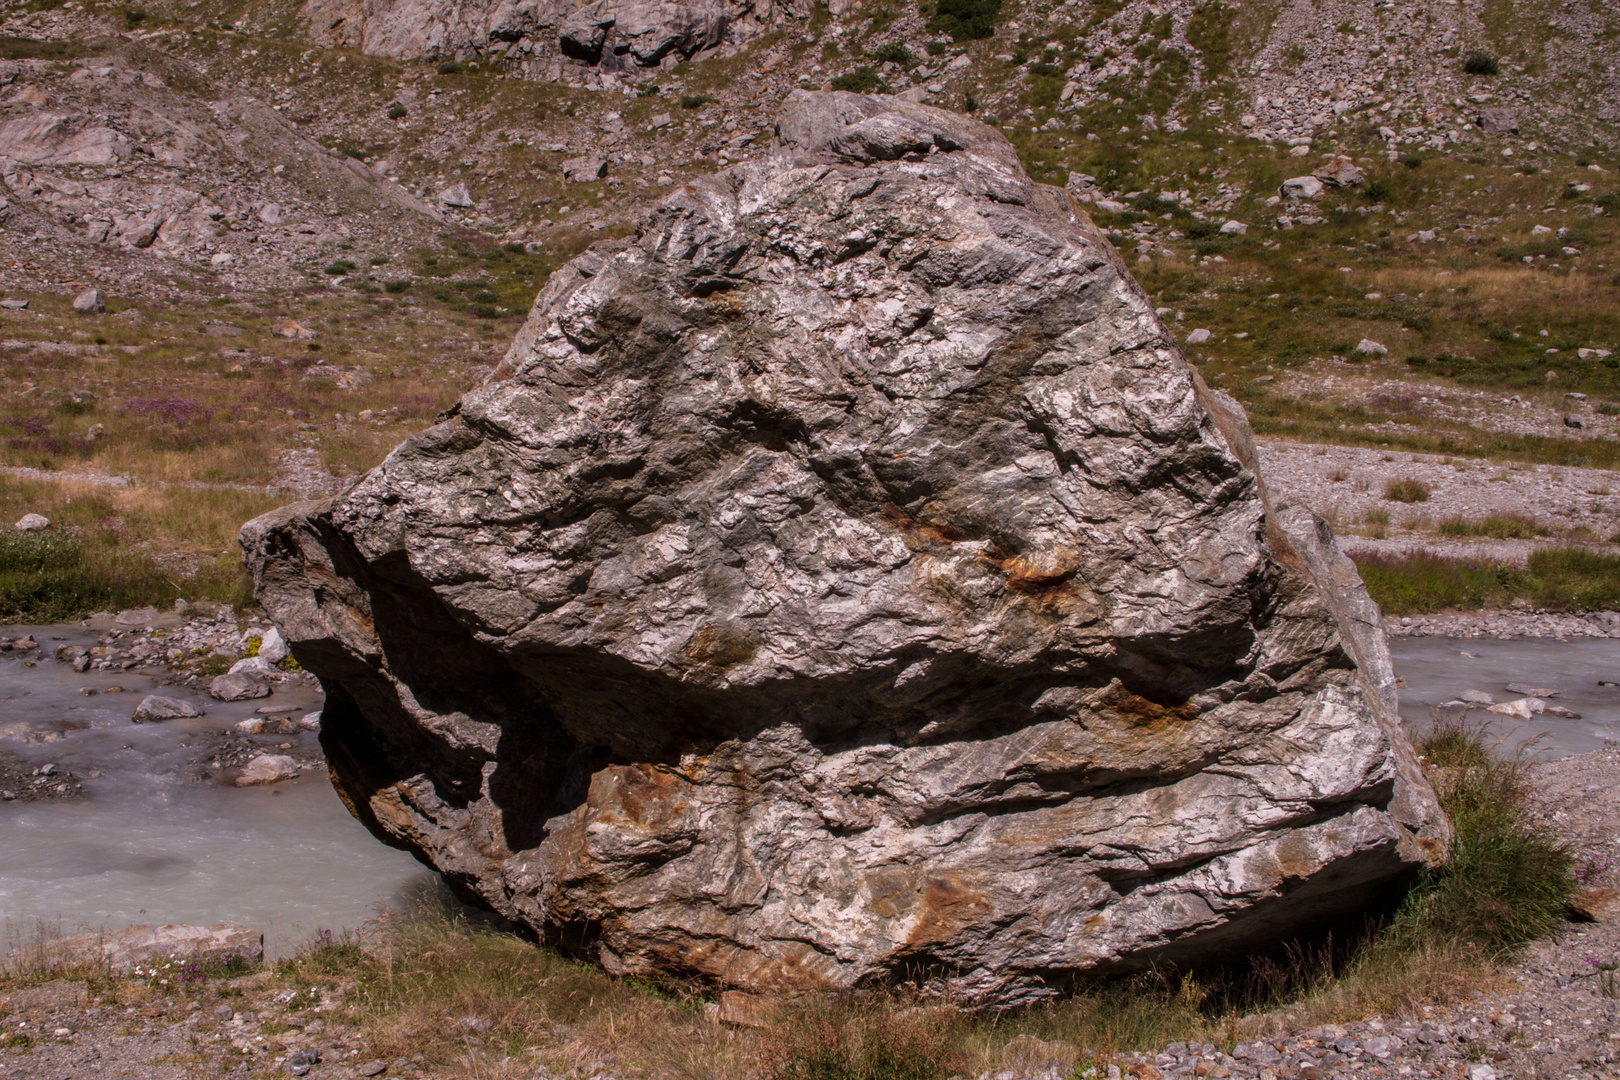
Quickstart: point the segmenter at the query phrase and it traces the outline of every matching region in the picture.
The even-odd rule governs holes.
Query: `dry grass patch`
[[[23,479],[0,475],[0,524],[9,524],[27,513],[41,513],[52,521],[53,529],[26,534],[0,527],[0,621],[61,622],[99,611],[148,605],[165,606],[180,598],[243,605],[251,602],[250,584],[243,568],[235,534],[243,522],[280,504],[281,496],[242,490],[133,487],[94,484],[67,476]]]
[[[1386,500],[1407,503],[1425,502],[1430,498],[1431,490],[1428,484],[1415,478],[1406,477],[1404,478],[1392,478],[1386,482],[1383,495]]]

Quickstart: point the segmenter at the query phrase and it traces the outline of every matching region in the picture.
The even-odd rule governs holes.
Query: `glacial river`
[[[433,879],[413,857],[382,845],[349,816],[320,772],[268,788],[228,788],[195,782],[189,762],[214,733],[266,704],[318,708],[315,692],[279,690],[271,699],[224,705],[210,701],[206,718],[135,726],[128,719],[137,701],[158,688],[156,678],[131,672],[78,674],[47,658],[28,668],[17,653],[0,655],[0,744],[35,767],[51,761],[81,777],[86,793],[79,799],[0,804],[0,948],[28,942],[41,933],[62,934],[142,923],[234,923],[263,929],[271,955],[287,954],[322,930],[354,928],[381,909],[396,907]],[[1511,701],[1506,683],[1519,682],[1561,691],[1555,702],[1582,715],[1578,721],[1541,715],[1526,723],[1473,710],[1468,717],[1510,748],[1524,743],[1535,757],[1583,754],[1620,737],[1620,688],[1599,686],[1600,681],[1620,681],[1620,641],[1485,641],[1421,638],[1393,642],[1402,688],[1402,714],[1418,730],[1431,723],[1434,707],[1472,688]],[[86,638],[78,627],[35,630],[45,655],[60,637]],[[272,753],[277,742],[313,735],[263,739]]]

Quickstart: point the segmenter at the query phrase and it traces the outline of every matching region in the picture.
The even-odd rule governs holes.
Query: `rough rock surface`
[[[1063,191],[1032,184],[1001,134],[961,116],[889,98],[798,93],[785,106],[777,157],[677,190],[631,239],[600,244],[553,275],[503,364],[441,424],[409,441],[346,494],[257,518],[241,537],[263,603],[328,693],[321,735],[343,796],[378,836],[418,851],[463,892],[620,972],[678,972],[753,990],[851,986],[904,974],[989,1003],[1055,994],[1072,973],[1197,961],[1349,912],[1444,847],[1447,827],[1392,715],[1393,678],[1377,613],[1324,523],[1298,505],[1267,506],[1242,410],[1200,383],[1109,246]]]
[[[205,710],[195,703],[181,699],[156,695],[149,695],[138,704],[133,713],[132,720],[137,723],[156,722],[172,719],[198,717],[205,714]]]
[[[773,5],[769,0],[589,0],[583,3],[551,0],[308,0],[303,10],[313,38],[322,45],[360,47],[364,52],[406,60],[452,57],[463,59],[491,53],[520,73],[556,78],[556,70],[566,58],[610,71],[635,70],[675,63],[728,41],[744,43],[770,28],[779,14],[806,17],[811,5],[792,2]]]
[[[261,672],[249,670],[224,674],[213,679],[208,688],[211,696],[220,701],[231,702],[270,696],[271,691],[267,680]]]

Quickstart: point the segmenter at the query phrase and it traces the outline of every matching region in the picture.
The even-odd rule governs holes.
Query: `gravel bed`
[[[1516,637],[1567,639],[1572,638],[1620,638],[1620,612],[1608,611],[1584,613],[1537,611],[1485,611],[1392,617],[1385,620],[1387,632],[1393,637],[1511,638]]]
[[[1303,502],[1332,523],[1347,547],[1420,544],[1441,553],[1475,553],[1484,558],[1509,553],[1521,556],[1534,542],[1508,546],[1487,538],[1447,538],[1435,534],[1440,521],[1453,517],[1479,519],[1491,514],[1521,514],[1559,535],[1583,528],[1593,538],[1606,540],[1620,529],[1620,473],[1597,469],[1494,463],[1490,461],[1272,440],[1258,441],[1263,478],[1270,489]],[[1384,498],[1385,484],[1398,479],[1416,479],[1429,487],[1427,500],[1408,504]],[[1351,535],[1368,531],[1367,514],[1388,514],[1386,541]]]

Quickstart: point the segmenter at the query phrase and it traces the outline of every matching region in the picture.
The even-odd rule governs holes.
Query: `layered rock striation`
[[[1394,716],[1393,677],[1377,611],[1325,525],[1300,506],[1268,505],[1242,411],[1189,368],[1109,244],[1063,191],[1030,182],[999,132],[961,116],[891,98],[797,92],[779,120],[779,154],[675,191],[631,239],[600,243],[553,275],[502,365],[440,424],[408,441],[345,494],[257,518],[242,536],[261,600],[328,693],[321,731],[339,789],[362,822],[439,870],[460,892],[621,973],[693,975],[718,984],[779,993],[913,978],[986,1004],[1057,994],[1075,974],[1202,962],[1349,914],[1444,850],[1448,829]]]

